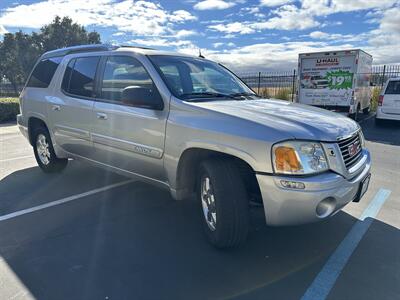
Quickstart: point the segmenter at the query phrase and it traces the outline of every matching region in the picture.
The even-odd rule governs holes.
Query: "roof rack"
[[[148,47],[137,46],[131,45],[121,45],[117,48],[134,48],[148,50],[156,50],[156,49]]]
[[[63,48],[55,50],[49,51],[43,54],[41,58],[42,59],[61,56],[65,56],[69,54],[83,52],[87,52],[106,51],[110,51],[119,48],[118,46],[114,46],[105,44],[91,44],[89,45],[82,45]]]

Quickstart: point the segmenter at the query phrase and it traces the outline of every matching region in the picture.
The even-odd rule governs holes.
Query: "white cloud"
[[[179,38],[191,36],[198,34],[196,31],[192,30],[187,30],[183,29],[178,31],[173,35],[178,38]]]
[[[400,46],[400,2],[399,5],[393,7],[385,10],[381,12],[381,17],[377,18],[379,22],[379,27],[369,33],[368,46],[365,48],[374,56],[374,62],[380,64],[387,63],[400,62],[400,54],[399,50]]]
[[[217,0],[203,0],[205,1],[201,1],[194,5],[194,8],[198,10],[221,10],[226,9],[232,7],[236,5],[236,3],[231,1]]]
[[[325,16],[336,13],[343,12],[350,12],[377,8],[382,9],[388,8],[398,2],[398,0],[333,0],[329,1],[325,0],[301,0],[301,10],[304,11],[313,16]]]
[[[253,33],[256,31],[253,29],[248,25],[244,23],[236,22],[233,23],[223,24],[211,25],[207,28],[221,32],[229,34],[233,34],[237,33],[242,34],[248,34]]]
[[[191,46],[192,42],[191,41],[183,40],[173,40],[162,38],[153,38],[149,39],[133,39],[127,43],[132,44],[133,44],[141,46],[146,46],[165,47],[174,47]]]
[[[0,24],[6,27],[29,28],[38,28],[52,21],[56,15],[62,16],[68,16],[78,23],[86,26],[91,25],[106,27],[114,27],[121,31],[142,35],[158,35],[167,33],[173,31],[173,24],[178,23],[195,20],[197,18],[185,10],[167,11],[159,4],[147,1],[141,1],[125,0],[118,2],[115,0],[96,0],[86,1],[83,6],[82,0],[47,0],[27,5],[19,5],[4,9],[0,17]]]
[[[327,42],[287,42],[285,43],[261,43],[237,48],[226,52],[222,50],[211,53],[204,52],[206,57],[222,63],[237,72],[271,70],[286,70],[296,68],[299,53],[304,52],[311,52],[332,50],[332,48]],[[344,44],[337,46],[333,49],[345,49],[352,48],[352,44]]]
[[[294,2],[294,0],[260,0],[260,4],[263,6],[274,7],[274,6],[278,6]]]
[[[220,42],[216,42],[218,43],[213,43],[213,47],[216,48],[218,48],[224,45],[224,43]]]
[[[332,42],[339,42],[337,41],[344,42],[342,41],[350,42],[359,41],[366,38],[369,34],[360,34],[356,35],[350,34],[345,35],[336,33],[328,33],[320,31],[314,31],[309,34],[309,38],[310,37],[314,39],[326,40]]]
[[[294,5],[284,5],[277,9],[272,12],[277,15],[263,22],[255,23],[252,27],[259,29],[269,29],[292,30],[302,30],[315,27],[321,24],[313,18],[314,17],[306,11],[301,9]]]

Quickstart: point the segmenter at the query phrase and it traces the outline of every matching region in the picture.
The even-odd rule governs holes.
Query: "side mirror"
[[[157,90],[151,88],[147,88],[138,86],[128,86],[122,90],[122,94],[121,99],[124,104],[132,106],[156,110],[162,110],[164,107],[164,105],[160,95]]]

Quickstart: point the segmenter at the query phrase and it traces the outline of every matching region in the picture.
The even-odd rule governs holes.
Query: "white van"
[[[378,100],[378,104],[377,111],[375,119],[377,125],[381,124],[383,120],[400,120],[400,78],[389,78],[382,89]]]

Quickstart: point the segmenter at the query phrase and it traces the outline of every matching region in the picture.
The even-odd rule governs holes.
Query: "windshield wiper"
[[[262,97],[258,95],[253,93],[243,92],[238,93],[230,94],[230,96],[234,97],[249,96],[253,96],[259,98],[260,98]]]
[[[228,94],[219,93],[211,92],[196,92],[192,93],[184,93],[179,96],[185,98],[185,101],[192,101],[195,100],[190,98],[223,98],[236,99],[236,97],[232,95]]]

